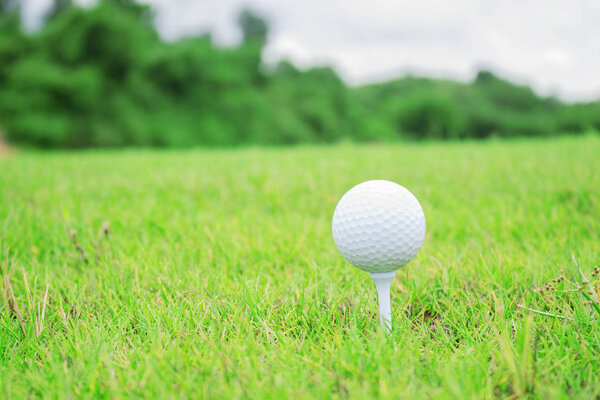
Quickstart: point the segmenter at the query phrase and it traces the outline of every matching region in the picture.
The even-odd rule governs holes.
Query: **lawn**
[[[600,136],[590,135],[543,140],[513,140],[453,143],[418,143],[361,146],[352,144],[292,148],[173,151],[130,150],[69,153],[15,152],[0,159],[0,247],[2,251],[3,299],[0,303],[0,398],[88,398],[191,397],[276,399],[287,398],[598,398],[600,394],[600,312],[594,296],[600,285],[595,268],[600,264]],[[415,260],[397,274],[392,287],[394,330],[388,338],[379,329],[375,289],[367,274],[345,263],[333,244],[330,227],[334,207],[343,193],[358,182],[373,179],[391,179],[407,187],[420,199],[428,222],[424,246]]]

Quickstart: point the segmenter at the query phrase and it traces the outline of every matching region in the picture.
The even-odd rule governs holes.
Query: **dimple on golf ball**
[[[359,184],[348,191],[337,204],[332,221],[332,231],[335,244],[343,257],[357,268],[372,273],[389,272],[397,270],[410,262],[418,253],[425,237],[426,223],[423,209],[414,195],[404,187],[394,182],[382,180],[374,180]]]

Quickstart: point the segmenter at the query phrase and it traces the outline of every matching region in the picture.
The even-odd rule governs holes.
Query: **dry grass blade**
[[[47,285],[43,302],[43,305],[41,317],[42,321],[44,320],[45,312],[47,304],[48,294],[49,288],[49,284],[47,284]]]
[[[557,318],[570,320],[573,321],[573,318],[566,316],[555,314],[533,309],[522,305],[517,303],[517,307],[537,314],[553,317]]]
[[[77,232],[74,230],[70,230],[70,235],[72,242],[73,245],[79,254],[81,259],[82,260],[87,264],[89,264],[89,261],[84,250],[79,243],[77,239]]]
[[[26,335],[25,327],[23,318],[18,306],[10,281],[10,277],[7,273],[3,278],[4,289],[8,300],[8,304],[10,312],[16,317],[19,323],[20,328],[23,335]],[[12,267],[9,269],[12,270]]]
[[[95,259],[96,263],[98,263],[101,255],[103,254],[104,250],[102,244],[104,239],[109,237],[110,231],[110,225],[109,221],[104,221],[99,231],[97,243],[96,241],[96,252]]]
[[[67,317],[62,304],[62,300],[59,295],[59,312],[65,326],[66,327],[68,327]]]
[[[43,301],[42,306],[41,312],[38,320],[36,324],[36,337],[39,337],[44,328],[45,313],[47,304],[48,294],[49,288],[49,284],[47,284],[47,285]]]
[[[574,254],[572,252],[571,256],[572,260],[578,271],[581,279],[583,281],[588,281],[579,265],[579,264]]]

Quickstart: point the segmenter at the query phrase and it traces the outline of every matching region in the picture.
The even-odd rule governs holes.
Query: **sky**
[[[386,80],[408,74],[471,81],[479,69],[486,68],[515,82],[532,85],[537,92],[544,95],[555,95],[567,101],[582,101],[600,99],[600,1],[596,0],[478,0],[410,0],[143,0],[155,8],[157,26],[164,38],[171,40],[184,36],[210,32],[216,43],[226,46],[238,43],[241,36],[236,24],[237,13],[244,7],[249,7],[265,17],[270,23],[269,41],[264,53],[265,62],[274,63],[285,57],[304,69],[314,65],[332,65],[349,84],[356,85]],[[27,25],[34,28],[51,0],[26,0],[24,17]],[[78,3],[90,3],[94,0],[83,0]]]

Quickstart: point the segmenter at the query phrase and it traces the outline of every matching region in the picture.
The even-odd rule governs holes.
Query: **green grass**
[[[591,273],[600,261],[600,136],[572,138],[454,143],[315,147],[205,151],[140,151],[65,153],[15,153],[0,160],[0,248],[15,258],[10,281],[23,318],[24,334],[5,298],[0,307],[0,398],[150,397],[280,398],[550,398],[571,397],[585,399],[600,397],[600,313],[586,302],[595,298],[586,293],[599,282]],[[368,275],[347,264],[334,248],[329,223],[338,198],[355,183],[374,178],[392,179],[409,188],[421,200],[429,225],[423,249],[414,261],[398,273],[392,288],[394,331],[388,339],[378,329],[376,294]],[[542,293],[533,291],[564,272],[566,279],[581,282],[576,262],[590,282],[583,291]],[[72,242],[71,229],[88,262],[84,261]],[[110,221],[108,238],[99,233],[104,221]],[[573,288],[568,282],[553,283],[558,290]],[[526,311],[520,305],[557,317]]]

